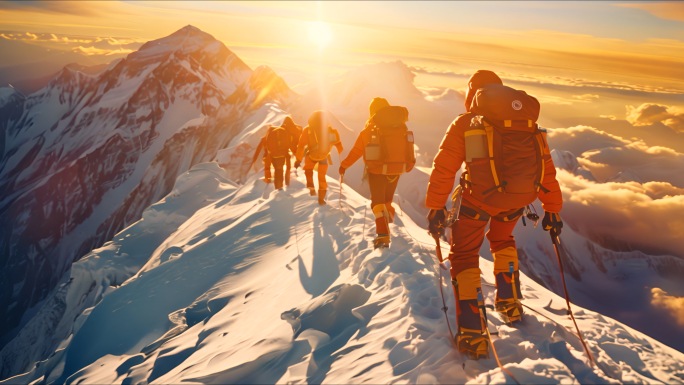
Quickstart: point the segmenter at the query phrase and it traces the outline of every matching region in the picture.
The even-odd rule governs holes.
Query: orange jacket
[[[456,118],[449,127],[442,141],[438,152],[433,161],[433,168],[429,180],[425,202],[426,207],[433,209],[439,209],[444,208],[453,188],[456,174],[465,161],[465,131],[470,127],[471,119],[476,115],[472,113],[465,113]],[[562,207],[562,195],[559,184],[556,178],[556,171],[546,139],[544,137],[544,177],[541,184],[544,188],[539,191],[538,196],[544,210],[549,212],[558,213]],[[466,188],[464,195],[468,193]]]
[[[344,160],[341,161],[341,167],[347,169],[353,165],[357,160],[363,156],[366,146],[370,143],[371,135],[371,127],[370,120],[368,120],[365,127],[359,134],[352,148],[349,153]],[[373,173],[380,174],[379,170],[373,170],[369,169],[368,172]]]

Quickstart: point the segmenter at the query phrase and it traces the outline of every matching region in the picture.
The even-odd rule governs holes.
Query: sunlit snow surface
[[[115,236],[113,240],[73,265],[70,281],[60,289],[68,313],[76,317],[73,333],[51,357],[28,373],[8,379],[1,383],[332,383],[512,383],[491,358],[475,361],[462,357],[452,348],[440,296],[440,269],[434,258],[434,241],[401,209],[391,227],[393,238],[390,249],[372,250],[374,226],[367,200],[329,177],[328,205],[321,206],[307,193],[301,169],[285,191],[275,191],[253,175],[243,184],[234,183],[216,163],[203,163],[182,174],[170,194],[144,212],[143,218]],[[608,317],[573,306],[574,313],[598,367],[592,368],[565,312],[565,300],[543,288],[522,274],[521,279],[526,308],[523,324],[509,328],[491,311],[489,329],[500,332],[494,343],[501,360],[520,383],[684,383],[684,355]],[[486,302],[492,303],[494,294],[491,262],[481,258]],[[455,329],[453,292],[445,281],[442,286],[451,325]]]

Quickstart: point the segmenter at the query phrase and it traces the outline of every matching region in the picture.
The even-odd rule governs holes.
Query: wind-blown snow
[[[74,264],[63,301],[69,315],[83,311],[55,354],[29,372],[0,383],[80,383],[484,383],[509,383],[493,359],[467,360],[452,348],[441,303],[440,288],[447,302],[450,323],[454,328],[453,293],[447,284],[439,285],[440,269],[434,259],[434,241],[401,210],[392,226],[393,242],[388,250],[373,250],[370,240],[374,231],[367,200],[349,188],[341,190],[331,177],[327,206],[319,206],[306,189],[301,171],[286,191],[276,191],[253,175],[243,185],[234,184],[216,163],[204,163],[181,175],[171,193],[145,212],[143,219],[116,235],[113,241]],[[520,383],[684,383],[684,355],[608,317],[573,305],[574,313],[599,367],[592,369],[565,313],[565,301],[522,274],[521,279],[526,308],[523,324],[515,327],[504,326],[495,314],[490,314],[490,329],[500,334],[494,341],[501,360]],[[489,304],[494,299],[492,263],[482,258],[484,293]]]

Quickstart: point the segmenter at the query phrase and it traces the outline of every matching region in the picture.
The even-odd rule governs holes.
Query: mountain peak
[[[204,39],[212,41],[216,39],[211,35],[194,26],[189,24],[168,36],[169,37],[175,37],[175,38],[179,37],[188,38],[188,37],[193,38]]]
[[[9,100],[13,98],[22,95],[10,84],[6,85],[8,86],[4,86],[0,87],[0,107],[1,107],[6,104]]]
[[[211,35],[191,25],[188,25],[171,34],[162,38],[150,41],[144,44],[140,48],[137,52],[132,53],[129,57],[134,58],[146,58],[164,56],[176,51],[187,53],[197,51],[219,42]]]

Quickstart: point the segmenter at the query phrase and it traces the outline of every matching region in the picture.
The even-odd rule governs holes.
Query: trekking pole
[[[440,242],[439,235],[433,235],[433,239],[435,240],[436,244],[436,254],[439,261],[439,267],[438,265],[439,275],[439,289],[443,306],[442,307],[442,311],[444,312],[446,321],[452,344],[456,345],[455,344],[455,337],[451,327],[447,312],[448,310],[445,299],[442,287],[443,285],[443,275],[442,270],[445,265],[444,265]]]
[[[594,368],[596,365],[593,356],[587,346],[576,321],[573,313],[571,309],[569,295],[564,275],[564,271],[563,267],[562,260],[559,249],[560,240],[558,235],[555,230],[552,229],[550,232],[551,239],[553,244],[554,250],[556,254],[559,265],[561,277],[567,308],[567,313],[571,318],[577,331],[577,334],[590,361],[590,362]]]
[[[340,174],[339,185],[339,197],[338,201],[340,210],[342,209],[342,187],[344,174]]]

